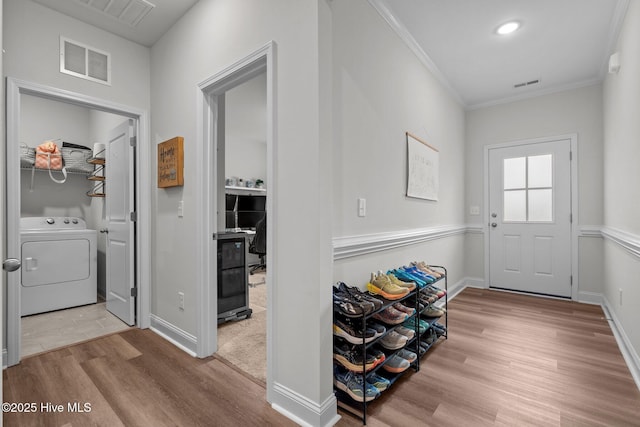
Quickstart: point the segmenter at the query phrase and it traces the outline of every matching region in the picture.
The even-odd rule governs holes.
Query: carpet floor
[[[216,354],[227,361],[261,382],[266,384],[266,354],[267,288],[265,282],[265,273],[257,273],[250,276],[250,284],[256,284],[249,287],[249,296],[250,306],[253,311],[252,316],[248,319],[224,323],[218,326],[218,350]]]

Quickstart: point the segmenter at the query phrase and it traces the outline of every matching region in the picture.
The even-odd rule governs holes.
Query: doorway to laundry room
[[[7,217],[8,231],[7,246],[22,262],[20,270],[8,276],[7,297],[7,328],[6,333],[7,365],[16,364],[23,357],[123,330],[136,323],[135,299],[136,269],[136,135],[139,131],[139,118],[118,114],[119,110],[111,105],[103,108],[102,101],[8,79],[8,145],[7,166]]]
[[[262,382],[266,382],[267,310],[267,286],[266,242],[267,236],[266,211],[268,192],[267,171],[267,152],[266,71],[226,91],[224,95],[224,138],[218,138],[218,152],[224,152],[225,201],[223,209],[218,209],[219,215],[224,215],[224,233],[218,233],[218,355]]]

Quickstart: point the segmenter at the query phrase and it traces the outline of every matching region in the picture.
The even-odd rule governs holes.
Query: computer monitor
[[[265,215],[265,211],[237,211],[237,227],[244,229],[255,229],[256,225]]]
[[[266,196],[258,195],[259,196],[249,195],[238,195],[237,211],[265,211],[266,205]]]

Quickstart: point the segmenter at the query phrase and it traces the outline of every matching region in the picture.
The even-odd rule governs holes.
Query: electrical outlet
[[[473,205],[475,206],[470,206],[470,215],[475,216],[481,215],[480,214],[480,208],[481,207]]]
[[[178,292],[179,302],[179,308],[180,310],[184,310],[184,292]]]

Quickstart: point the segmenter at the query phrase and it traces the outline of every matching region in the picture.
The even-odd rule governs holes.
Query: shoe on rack
[[[432,345],[433,343],[437,341],[438,337],[434,329],[430,329],[429,332],[426,337],[420,344],[424,344],[428,346]]]
[[[426,281],[420,278],[414,276],[408,273],[401,269],[395,269],[390,271],[394,276],[400,280],[407,282],[412,282],[416,284],[419,288],[423,288],[427,283]]]
[[[381,350],[377,348],[374,347],[367,350],[370,354],[376,358],[375,366],[379,365],[385,361],[386,357],[385,353]]]
[[[444,315],[445,311],[437,307],[430,305],[432,306],[426,307],[428,308],[421,313],[426,317],[433,318],[438,318]]]
[[[351,287],[347,286],[344,282],[338,282],[338,290],[364,305],[373,305],[371,312],[382,308],[383,302],[367,293],[366,293],[355,287]]]
[[[420,278],[427,282],[428,284],[433,283],[437,280],[434,276],[428,274],[417,268],[413,266],[403,266],[402,269],[408,273],[412,275]]]
[[[413,352],[405,349],[401,349],[396,355],[406,360],[410,363],[416,362],[417,358],[417,354]]]
[[[392,350],[400,349],[406,345],[408,341],[407,337],[399,333],[394,330],[390,332],[378,341],[380,345],[387,349]]]
[[[403,323],[402,326],[415,331],[417,325],[419,335],[421,335],[425,333],[429,327],[429,323],[421,319],[416,319],[414,316]]]
[[[413,316],[416,312],[415,308],[405,306],[401,303],[397,302],[393,304],[392,303],[392,307],[399,311],[401,311],[405,313],[409,316]]]
[[[353,344],[358,344],[369,343],[378,337],[374,329],[368,328],[363,332],[362,330],[347,322],[343,322],[335,318],[333,325],[333,334],[343,338]]]
[[[411,265],[423,271],[428,274],[432,275],[438,279],[443,278],[444,274],[437,271],[432,268],[422,261],[418,262],[412,262]]]
[[[408,317],[406,313],[397,310],[391,306],[390,306],[372,316],[373,318],[381,321],[389,325],[394,325],[399,324],[405,321]]]
[[[334,343],[333,358],[337,361],[344,367],[355,372],[363,372],[363,357],[361,351],[346,342],[339,342]],[[376,358],[370,354],[367,355],[364,365],[365,372],[374,368],[376,363]]]
[[[392,283],[393,283],[398,286],[403,288],[407,288],[409,291],[413,291],[416,287],[416,283],[412,281],[405,281],[401,280],[395,276],[392,272],[388,271],[386,275]],[[383,274],[382,271],[379,271],[378,274]]]
[[[376,374],[371,374],[373,375],[368,376],[366,380],[367,382],[377,388],[380,393],[390,387],[391,383],[389,380],[381,376]]]
[[[432,328],[435,332],[438,337],[442,336],[446,334],[446,327],[438,323],[433,323],[432,326]]]
[[[415,329],[410,329],[403,326],[399,326],[394,329],[395,333],[396,332],[407,337],[408,340],[414,339],[415,335]]]
[[[336,369],[334,372],[334,383],[337,389],[341,390],[349,395],[353,400],[360,402],[368,402],[373,400],[380,395],[379,389],[373,385],[365,382],[362,375],[352,373],[353,372]]]
[[[383,368],[389,372],[395,373],[399,373],[403,372],[410,367],[410,363],[405,359],[400,357],[396,354],[389,358],[383,366]]]
[[[333,299],[334,308],[338,311],[343,315],[347,317],[354,318],[363,316],[365,314],[363,309],[360,305],[355,302],[334,294]]]
[[[376,333],[376,338],[377,338],[383,335],[386,331],[386,327],[379,323],[371,321],[370,320],[367,324],[368,328],[369,328],[373,329]]]
[[[333,286],[333,294],[334,302],[337,300],[341,300],[349,302],[353,305],[360,308],[365,316],[366,315],[372,312],[376,309],[374,304],[368,301],[364,301],[351,295],[349,292],[342,291],[339,287]],[[356,316],[349,316],[352,317],[358,317]]]
[[[390,300],[396,300],[402,298],[407,295],[410,291],[406,288],[398,286],[392,283],[386,275],[376,275],[372,272],[370,281],[367,285],[367,288],[371,293],[379,295]]]
[[[414,299],[410,298],[403,301],[402,304],[408,307],[413,308],[414,308],[419,312],[423,311],[425,309],[426,305],[421,302],[420,298],[419,298],[417,303],[417,307],[416,308],[416,303]]]

